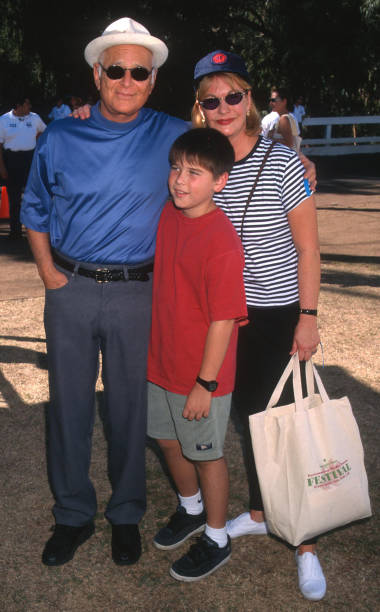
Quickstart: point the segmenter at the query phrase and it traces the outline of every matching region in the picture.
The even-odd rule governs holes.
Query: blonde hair
[[[206,75],[199,83],[196,92],[196,100],[192,109],[191,116],[193,127],[207,127],[205,118],[198,100],[202,101],[209,86],[215,76],[221,76],[228,82],[232,89],[251,90],[251,87],[247,81],[237,74],[228,72],[219,72],[210,75]],[[247,118],[246,116],[246,132],[249,136],[258,135],[261,131],[261,117],[251,97]]]

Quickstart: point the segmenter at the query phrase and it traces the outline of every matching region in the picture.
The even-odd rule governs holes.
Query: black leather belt
[[[144,282],[149,280],[148,274],[153,271],[153,262],[143,266],[127,267],[128,272],[128,276],[125,276],[124,269],[106,268],[91,269],[80,266],[75,272],[79,275],[94,279],[97,283],[107,283],[113,281],[126,281],[131,280]],[[74,272],[76,267],[74,263],[68,261],[58,255],[57,253],[53,252],[53,260],[61,267],[69,271]]]

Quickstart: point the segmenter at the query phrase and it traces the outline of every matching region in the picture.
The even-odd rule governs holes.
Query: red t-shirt
[[[152,325],[148,359],[148,380],[174,393],[188,395],[195,383],[202,362],[205,342],[209,327],[212,321],[237,319],[224,361],[217,377],[219,385],[214,395],[219,396],[233,392],[236,366],[236,347],[239,322],[246,318],[247,311],[243,280],[244,255],[240,240],[230,221],[219,208],[201,217],[188,218],[169,201],[162,212],[158,230],[154,269]]]

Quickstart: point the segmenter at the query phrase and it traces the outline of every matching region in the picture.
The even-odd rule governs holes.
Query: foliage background
[[[192,103],[192,75],[195,62],[208,52],[219,48],[232,50],[243,55],[249,67],[255,98],[260,109],[266,109],[269,89],[274,84],[286,84],[295,96],[304,95],[310,115],[375,114],[380,112],[379,92],[380,0],[249,0],[174,2],[170,0],[142,0],[138,2],[110,0],[106,3],[84,0],[76,6],[44,0],[0,0],[0,111],[5,112],[12,106],[15,94],[24,93],[32,99],[35,109],[40,111],[51,106],[56,96],[78,95],[85,99],[96,94],[92,84],[91,72],[83,57],[84,46],[104,30],[109,23],[123,16],[129,16],[144,24],[153,34],[165,40],[170,50],[169,59],[160,71],[160,77],[151,101],[154,107],[188,119]]]

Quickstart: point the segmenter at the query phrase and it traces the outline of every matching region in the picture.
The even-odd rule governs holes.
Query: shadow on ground
[[[370,196],[379,195],[380,173],[380,154],[369,155],[367,154],[353,155],[330,157],[315,157],[311,159],[316,163],[318,181],[317,192],[324,193],[328,193],[358,195]]]
[[[352,287],[366,286],[373,287],[380,287],[380,275],[368,274],[335,270],[323,270],[321,276],[321,283],[329,285],[336,285],[347,288]],[[335,258],[331,260],[336,262]],[[330,260],[326,259],[326,261],[332,261]]]
[[[129,569],[115,567],[110,558],[110,530],[102,515],[109,493],[106,471],[107,452],[101,420],[98,415],[94,429],[91,475],[98,494],[99,510],[96,519],[96,533],[76,554],[74,560],[63,567],[47,568],[41,564],[40,557],[43,545],[49,535],[52,499],[47,484],[45,456],[45,403],[25,404],[10,381],[1,375],[0,387],[9,404],[9,410],[0,410],[0,443],[2,450],[2,480],[0,486],[0,507],[2,512],[3,552],[1,556],[3,609],[13,612],[45,610],[109,610],[142,609],[183,611],[274,610],[277,603],[286,601],[288,610],[310,610],[309,604],[302,599],[297,590],[293,556],[285,546],[271,538],[252,539],[248,537],[234,541],[232,557],[228,565],[203,581],[190,586],[173,581],[168,574],[169,565],[184,551],[157,552],[151,542],[157,528],[162,526],[175,508],[176,500],[171,487],[151,446],[147,450],[148,509],[142,524],[143,554],[139,563]],[[320,538],[320,553],[329,586],[326,599],[316,606],[321,610],[343,610],[347,606],[365,610],[377,610],[378,601],[376,549],[379,531],[375,517],[368,522],[352,525]],[[356,380],[339,367],[319,368],[327,389],[332,397],[349,396],[360,428],[364,446],[374,509],[378,506],[379,487],[378,426],[379,394]],[[230,517],[246,509],[247,493],[239,437],[232,422],[227,437],[225,452],[231,477]],[[344,580],[338,577],[343,570]],[[200,607],[193,602],[203,602]],[[28,359],[37,360],[28,354]]]
[[[5,255],[11,257],[15,261],[23,262],[24,261],[32,261],[33,259],[25,233],[24,234],[23,238],[15,240],[8,239],[9,225],[8,220],[0,219],[0,256]]]

